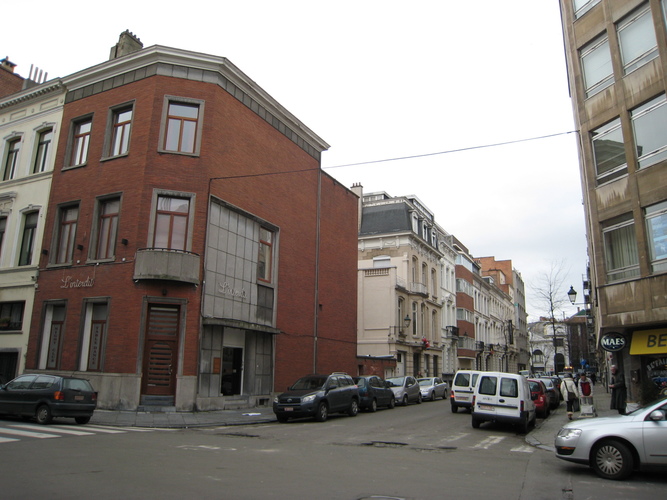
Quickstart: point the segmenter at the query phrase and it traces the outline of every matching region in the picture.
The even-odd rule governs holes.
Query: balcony
[[[158,248],[146,248],[142,249],[138,249],[135,258],[134,274],[133,279],[138,280],[150,279],[151,280],[168,280],[189,283],[198,285],[200,282],[200,256],[194,253],[183,251]]]

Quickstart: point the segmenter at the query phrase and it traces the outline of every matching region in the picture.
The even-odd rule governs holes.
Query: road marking
[[[459,440],[468,436],[471,433],[458,433],[441,439],[441,442],[450,442]]]
[[[19,441],[18,439],[8,438],[6,438],[0,437],[0,443],[10,442],[15,441]]]
[[[0,434],[4,434],[15,435],[25,437],[29,437],[41,439],[51,438],[55,438],[62,437],[54,434],[48,434],[40,432],[23,431],[18,429],[4,428],[0,428]]]
[[[46,430],[50,432],[55,432],[61,434],[67,434],[81,436],[88,435],[92,435],[95,433],[90,432],[75,430],[74,429],[51,425],[46,428],[42,426],[27,424],[14,424],[9,427],[18,428],[30,430],[34,431],[39,432]]]
[[[511,449],[510,451],[513,452],[532,453],[533,453],[534,449],[532,446],[527,445],[523,445]]]
[[[490,436],[473,446],[473,448],[480,449],[487,449],[492,446],[501,442],[505,439],[505,436]]]

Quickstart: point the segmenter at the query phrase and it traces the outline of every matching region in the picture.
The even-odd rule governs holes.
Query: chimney
[[[128,30],[126,30],[121,33],[117,44],[111,48],[109,60],[116,59],[140,50],[144,47],[139,38]]]
[[[361,228],[362,219],[363,197],[363,186],[359,183],[354,183],[351,189],[353,193],[357,195],[359,199],[358,202],[358,233]]]
[[[10,61],[9,60],[7,55],[6,57],[1,60],[0,61],[0,67],[10,72],[10,73],[14,73],[14,69],[17,65],[15,64]]]

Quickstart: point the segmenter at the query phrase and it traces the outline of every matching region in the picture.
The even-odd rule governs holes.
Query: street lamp
[[[572,305],[574,305],[576,301],[577,292],[574,289],[572,285],[567,293],[569,299]]]

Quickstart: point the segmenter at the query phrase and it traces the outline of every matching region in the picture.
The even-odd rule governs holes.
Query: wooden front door
[[[143,367],[142,394],[151,395],[171,396],[175,395],[175,387],[178,357],[178,336],[180,325],[180,305],[149,304],[147,317]]]

